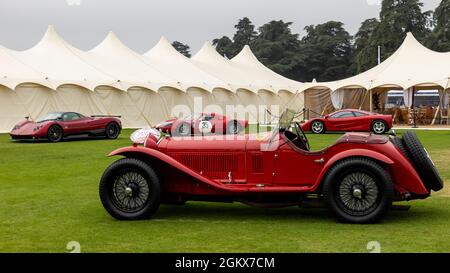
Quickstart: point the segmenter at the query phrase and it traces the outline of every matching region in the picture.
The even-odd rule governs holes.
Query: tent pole
[[[418,128],[416,122],[416,113],[414,105],[415,103],[415,95],[416,87],[414,86],[412,90],[412,103],[411,108],[413,112],[413,127],[411,128]]]
[[[370,112],[373,112],[373,108],[372,93],[372,89],[369,89],[369,100],[370,108],[369,106]]]

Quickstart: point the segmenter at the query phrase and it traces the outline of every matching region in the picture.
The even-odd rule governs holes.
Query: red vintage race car
[[[323,117],[312,119],[302,124],[302,129],[305,131],[310,131],[317,134],[325,133],[327,131],[341,131],[346,132],[353,131],[372,132],[376,134],[382,134],[388,131],[392,128],[392,115],[385,115],[352,109],[346,109],[344,110],[340,110]]]
[[[319,151],[310,151],[308,139],[298,123],[291,123],[295,113],[288,111],[281,116],[278,128],[262,137],[250,134],[235,136],[228,135],[217,137],[213,136],[173,137],[167,135],[158,139],[152,135],[148,136],[142,146],[137,144],[113,151],[109,156],[124,156],[106,169],[100,181],[99,190],[101,202],[109,214],[118,219],[129,220],[150,218],[158,209],[161,203],[173,203],[182,204],[189,200],[228,202],[236,201],[258,207],[269,207],[326,205],[340,220],[352,223],[370,223],[379,220],[390,208],[394,201],[429,198],[432,190],[437,191],[443,188],[443,183],[432,161],[414,133],[408,131],[400,138],[393,136],[380,136],[367,133],[348,133],[339,138],[334,145]]]
[[[68,136],[77,135],[104,136],[110,139],[116,139],[122,130],[120,118],[112,116],[94,116],[88,117],[78,113],[72,112],[52,112],[43,117],[41,120],[35,122],[31,121],[27,118],[16,125],[14,127],[10,133],[11,138],[17,140],[31,139],[35,140],[42,139],[46,139],[52,142],[57,142]]]
[[[248,124],[247,120],[230,119],[222,115],[214,113],[194,113],[182,119],[172,118],[155,126],[155,128],[165,133],[171,134],[175,136],[201,135],[212,134],[238,134],[244,131]]]

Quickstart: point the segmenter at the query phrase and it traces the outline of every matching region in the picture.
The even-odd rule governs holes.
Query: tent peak
[[[153,55],[168,56],[170,55],[175,56],[181,56],[185,58],[187,58],[176,50],[172,45],[168,39],[163,36],[162,36],[156,45],[145,53],[144,56],[145,56],[149,57]]]
[[[210,41],[206,41],[201,48],[191,59],[196,60],[200,60],[198,61],[209,59],[217,60],[221,61],[225,61],[227,60],[220,55]]]
[[[255,64],[262,65],[254,54],[249,46],[250,45],[245,45],[242,49],[235,57],[231,59],[231,61],[238,62],[247,63],[251,63]]]

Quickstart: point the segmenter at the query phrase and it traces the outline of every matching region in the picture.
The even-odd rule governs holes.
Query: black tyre
[[[178,136],[187,136],[191,135],[192,131],[191,125],[189,123],[183,122],[176,126],[175,131],[174,133],[173,131],[173,135]]]
[[[57,125],[51,125],[48,130],[47,133],[47,137],[49,141],[54,142],[58,142],[62,140],[63,136],[63,130],[61,126]]]
[[[409,160],[409,156],[408,152],[405,147],[401,138],[397,137],[394,137],[391,139],[393,144],[400,150],[403,155],[405,155]]]
[[[415,133],[411,131],[406,131],[403,135],[403,143],[407,151],[409,159],[410,159],[415,167],[426,187],[430,190],[438,191],[443,188],[443,182],[440,176],[438,171],[425,148],[423,146]]]
[[[329,170],[323,185],[323,192],[325,200],[329,209],[340,221],[359,224],[372,223],[381,219],[389,209],[392,202],[393,194],[393,185],[390,175],[378,164],[371,160],[363,158],[350,158],[339,162]]]
[[[119,135],[121,130],[120,131],[120,127],[116,122],[112,122],[108,124],[105,130],[105,134],[108,139],[117,139]]]
[[[101,201],[104,207],[110,215],[119,220],[132,220],[147,219],[154,215],[158,209],[160,204],[160,185],[158,177],[152,168],[144,162],[140,160],[131,158],[125,158],[117,161],[110,165],[105,171],[101,179],[99,187],[99,193]]]
[[[383,134],[389,130],[389,129],[385,121],[381,120],[374,120],[371,125],[371,131],[376,134]]]
[[[238,121],[234,120],[235,121],[231,121],[227,124],[226,133],[229,134],[237,134],[241,133],[243,129],[242,125]]]
[[[318,120],[316,120],[311,123],[311,132],[315,133],[316,134],[321,134],[325,133],[326,130],[325,125],[322,121]]]

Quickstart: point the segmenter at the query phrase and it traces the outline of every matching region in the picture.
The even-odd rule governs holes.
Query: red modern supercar
[[[177,136],[185,136],[201,134],[238,134],[244,131],[244,130],[248,125],[248,121],[244,120],[230,119],[222,115],[214,113],[194,113],[183,119],[172,118],[155,126],[155,128],[165,133],[168,133]]]
[[[30,139],[35,140],[42,139],[46,139],[52,142],[57,142],[68,136],[86,134],[92,136],[104,136],[110,139],[115,139],[119,136],[121,129],[121,122],[118,117],[110,116],[94,116],[88,117],[78,113],[72,112],[55,112],[47,114],[43,119],[36,122],[31,121],[27,118],[16,125],[10,133],[11,138],[18,140]]]
[[[414,133],[406,132],[402,137],[373,135],[369,133],[348,133],[339,138],[334,145],[319,151],[310,151],[308,141],[299,124],[291,122],[295,114],[287,111],[282,117],[290,113],[292,118],[282,118],[277,129],[263,137],[251,134],[241,135],[172,137],[167,135],[160,138],[150,135],[142,146],[137,144],[113,151],[109,156],[124,156],[106,169],[100,181],[99,191],[102,204],[113,217],[123,220],[129,220],[150,218],[159,208],[160,203],[181,204],[189,200],[228,202],[236,201],[259,207],[269,207],[326,205],[340,220],[353,223],[369,223],[379,220],[391,207],[391,202],[426,198],[443,187],[442,181],[432,161]]]
[[[383,134],[392,128],[392,115],[385,115],[352,109],[343,109],[345,110],[340,110],[320,118],[314,118],[301,125],[304,131],[310,131],[317,134],[324,133],[327,131],[337,131],[348,132],[352,131],[371,132],[378,134]]]

